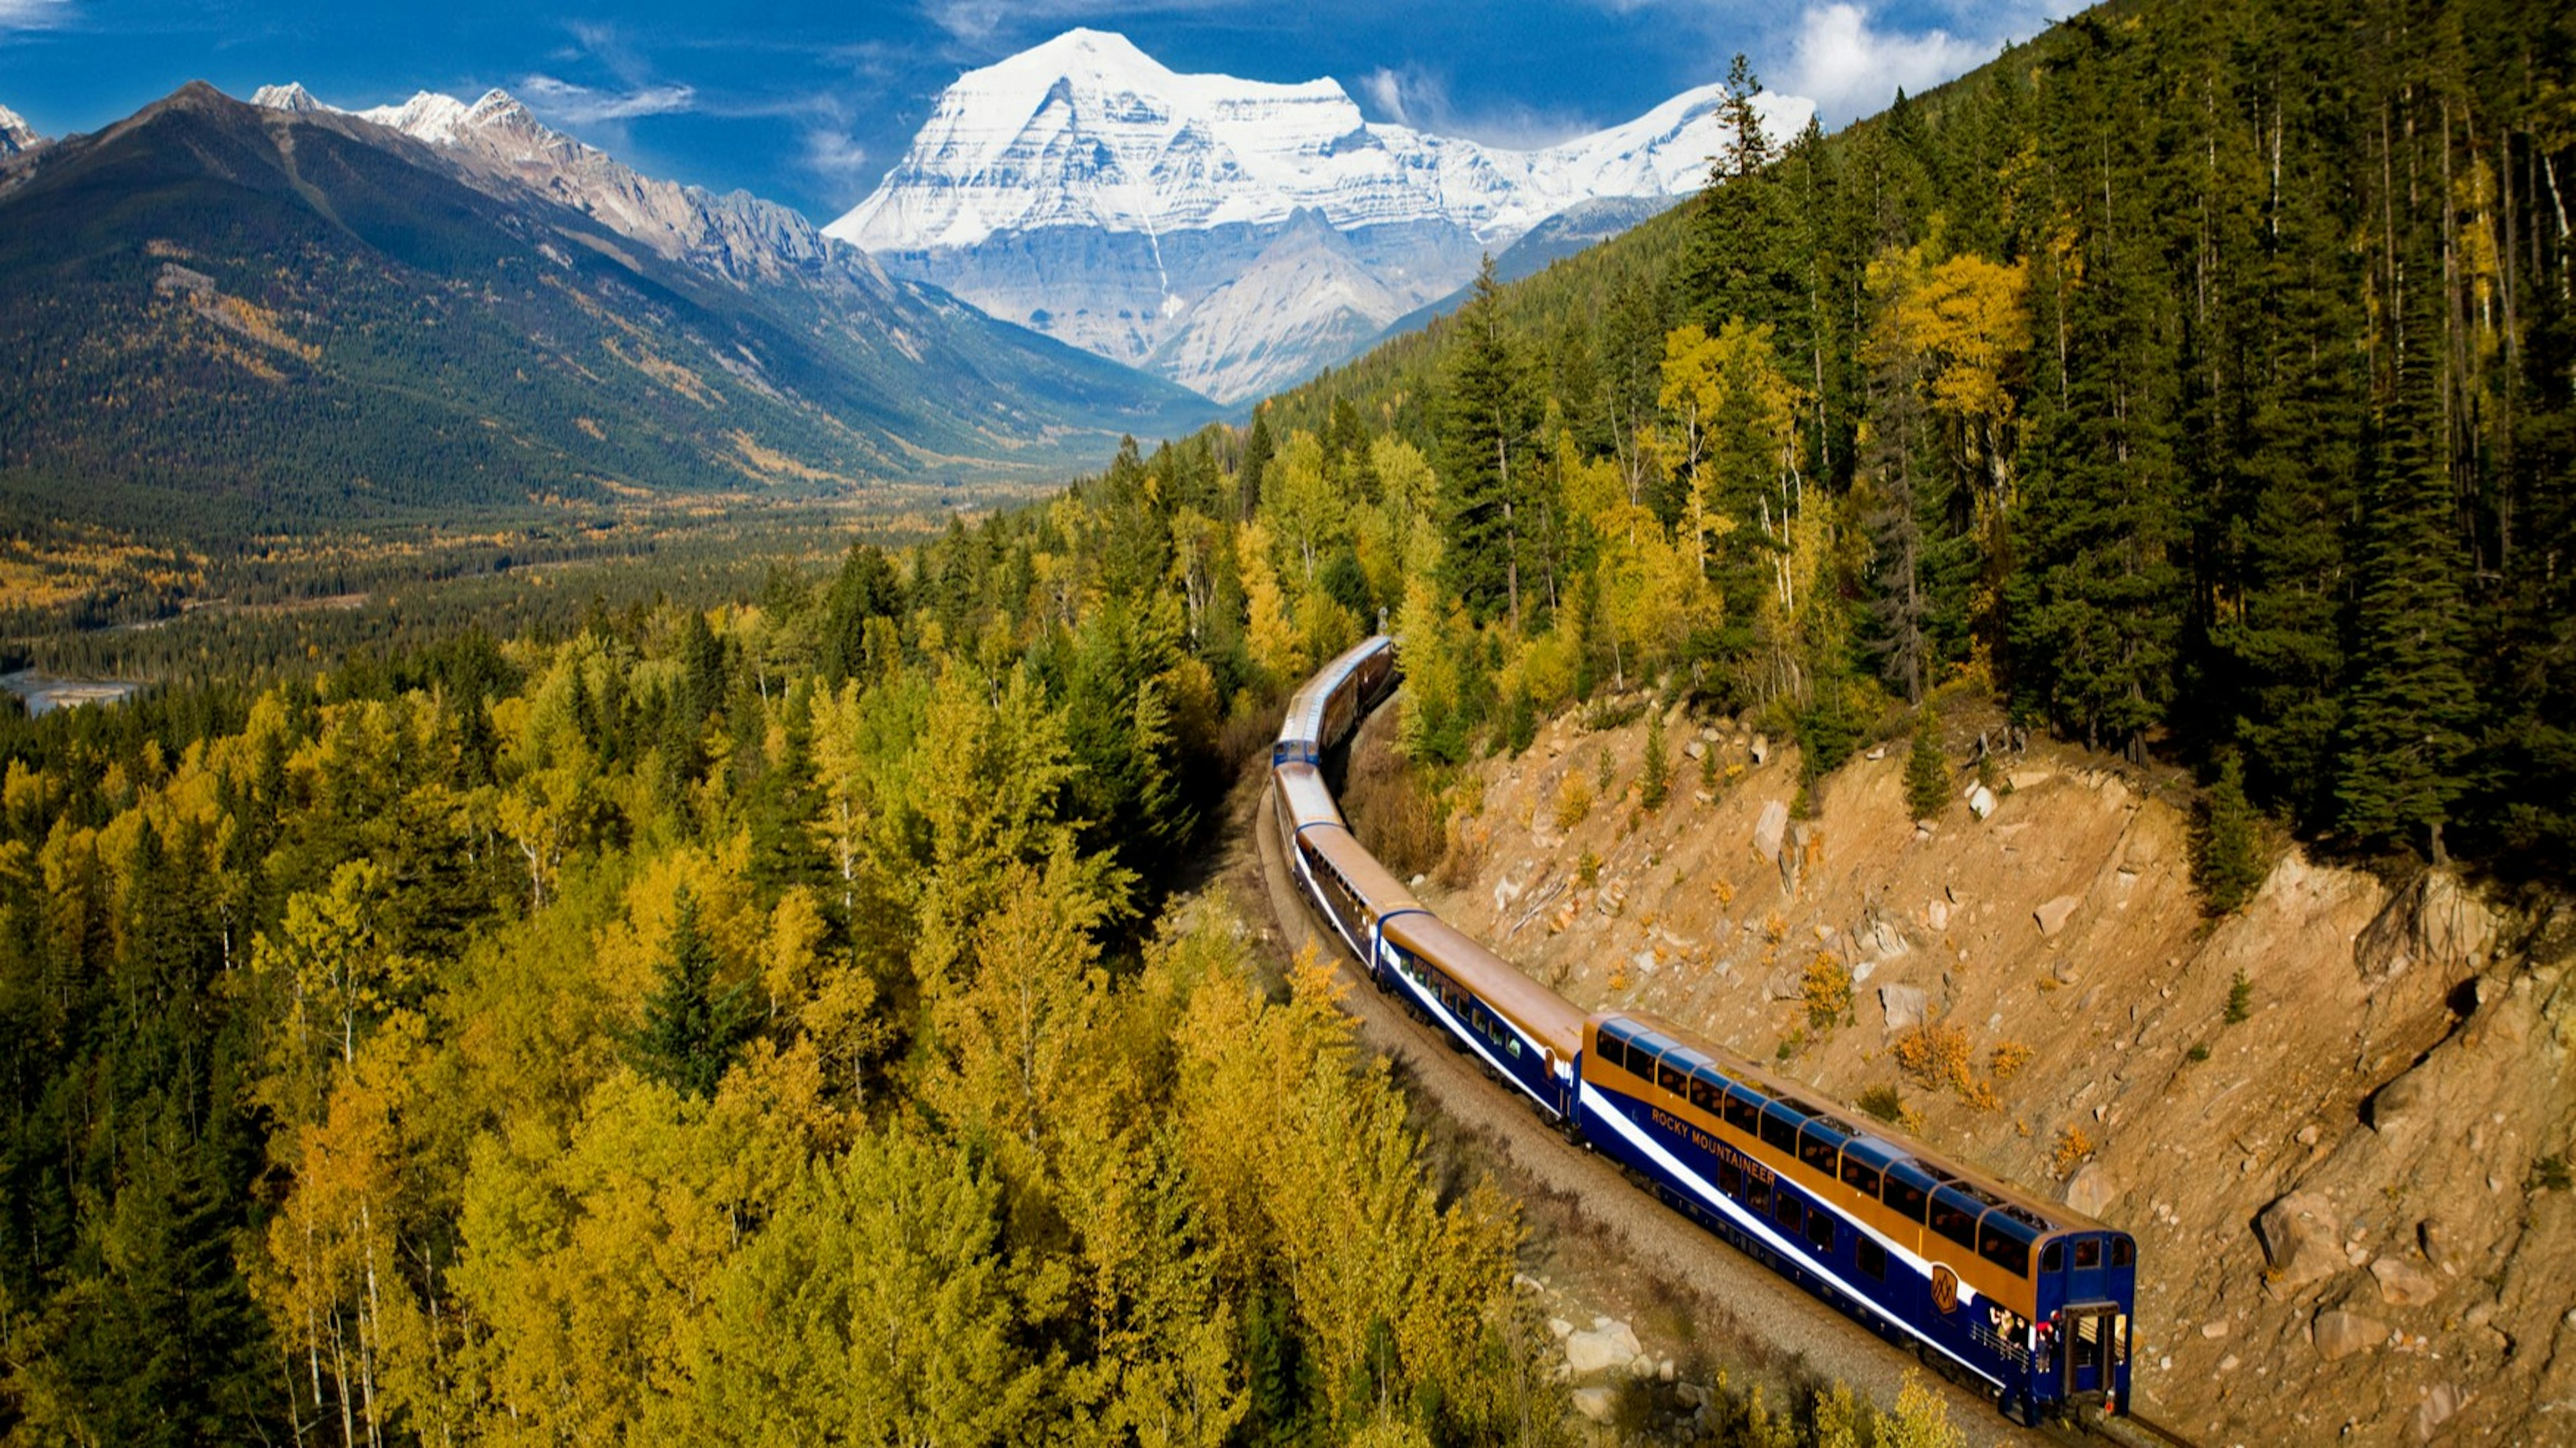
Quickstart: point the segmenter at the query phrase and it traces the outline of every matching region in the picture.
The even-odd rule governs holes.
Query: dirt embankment
[[[1524,755],[1475,767],[1448,860],[1416,889],[1448,918],[1578,1003],[1648,1009],[1788,1070],[1842,1101],[1888,1109],[1896,1087],[1907,1122],[1930,1142],[2136,1233],[2142,1254],[2137,1390],[2145,1410],[2206,1442],[2576,1442],[2576,1195],[2565,1188],[2576,1101],[2576,997],[2567,932],[2503,915],[2444,873],[2392,891],[2374,876],[2285,855],[2243,912],[2210,926],[2189,884],[2187,814],[2106,759],[2044,745],[1998,762],[1982,818],[1965,800],[1972,729],[1953,730],[1954,801],[1928,830],[1907,817],[1902,740],[1824,781],[1811,820],[1788,818],[1799,789],[1795,750],[1672,712],[1672,799],[1651,813],[1638,800],[1645,719],[1593,733],[1562,717]],[[1357,813],[1401,813],[1362,799]]]

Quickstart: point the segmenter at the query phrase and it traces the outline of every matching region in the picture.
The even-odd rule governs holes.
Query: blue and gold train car
[[[2133,1238],[1948,1161],[1915,1142],[1819,1103],[1816,1095],[1650,1017],[1610,1012],[1587,1021],[1581,1067],[1581,1128],[1586,1141],[1643,1177],[1667,1200],[1747,1253],[1889,1336],[1918,1346],[1991,1385],[2007,1415],[2025,1420],[2083,1401],[2116,1413],[2128,1402],[2136,1258]]]

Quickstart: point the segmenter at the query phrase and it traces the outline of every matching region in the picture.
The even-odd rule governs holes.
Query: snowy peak
[[[45,144],[45,138],[39,136],[25,120],[6,107],[0,107],[0,160],[31,151]]]
[[[944,93],[905,156],[867,200],[826,230],[870,250],[914,252],[977,246],[998,233],[1073,226],[1142,233],[1281,223],[1302,207],[1316,209],[1337,229],[1433,221],[1461,227],[1499,247],[1568,205],[1602,196],[1679,195],[1698,188],[1727,137],[1714,85],[1679,95],[1633,121],[1555,147],[1519,152],[1367,121],[1348,93],[1331,78],[1288,84],[1173,72],[1115,33],[1078,29],[962,77]],[[1764,97],[1765,124],[1784,134],[1803,125],[1812,107],[1796,98]]]

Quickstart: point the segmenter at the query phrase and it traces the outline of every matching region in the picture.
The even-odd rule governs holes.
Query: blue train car
[[[1434,915],[1420,908],[1388,912],[1370,950],[1361,952],[1379,989],[1401,997],[1416,1014],[1439,1028],[1452,1046],[1479,1059],[1489,1074],[1520,1092],[1549,1120],[1562,1123],[1571,1119],[1585,1019],[1575,1008]]]
[[[1992,1386],[2007,1415],[2025,1420],[2084,1401],[2116,1414],[2128,1403],[2136,1257],[2132,1238],[1947,1162],[1900,1136],[1861,1125],[1737,1057],[1646,1018],[1607,1013],[1587,1023],[1578,1116],[1585,1141],[1647,1180],[1667,1200],[1744,1251],[1893,1339],[1917,1345]]]

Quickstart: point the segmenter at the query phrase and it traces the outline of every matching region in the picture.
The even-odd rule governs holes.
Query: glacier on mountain
[[[0,106],[0,159],[5,159],[32,151],[43,145],[44,141],[23,118],[4,106]]]
[[[1487,253],[1500,252],[1548,218],[1598,198],[1676,198],[1697,190],[1728,138],[1718,86],[1689,90],[1630,122],[1547,148],[1514,151],[1367,120],[1336,80],[1281,84],[1171,72],[1119,35],[1079,29],[958,79],[874,194],[824,230],[868,250],[892,271],[934,283],[993,313],[1232,402],[1289,384],[1349,355],[1395,318],[1457,289]],[[1766,94],[1757,101],[1767,131],[1782,138],[1804,126],[1812,109],[1804,100]],[[1344,239],[1338,253],[1317,246],[1317,224]]]

